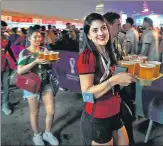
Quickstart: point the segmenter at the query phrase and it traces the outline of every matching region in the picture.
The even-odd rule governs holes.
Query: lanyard
[[[101,58],[105,71],[103,75],[100,80],[100,84],[101,83],[107,78],[110,73],[110,58],[108,61],[107,66],[102,55],[100,53],[101,57]],[[112,93],[114,96],[114,87],[110,86],[112,87]]]
[[[100,53],[102,63],[105,71],[104,72],[104,73],[100,80],[100,83],[106,79],[110,73],[109,66],[110,68],[110,59],[108,59],[108,61],[107,66],[102,55]]]

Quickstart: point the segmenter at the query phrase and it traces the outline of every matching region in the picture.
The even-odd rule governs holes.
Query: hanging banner
[[[56,20],[54,20],[42,19],[42,23],[45,24],[56,24]]]
[[[63,21],[56,21],[56,24],[60,25],[59,24],[61,25],[64,24]]]
[[[42,24],[42,19],[39,19],[33,18],[33,23],[36,24]]]
[[[12,17],[11,16],[7,16],[1,15],[1,20],[8,22],[12,22]]]
[[[71,24],[76,26],[78,24],[73,22]]]
[[[77,23],[77,26],[83,27],[83,24],[81,23]]]
[[[32,18],[28,18],[22,17],[12,16],[12,22],[21,22],[32,23],[33,22]]]
[[[1,20],[5,21],[5,16],[3,15],[1,15]]]

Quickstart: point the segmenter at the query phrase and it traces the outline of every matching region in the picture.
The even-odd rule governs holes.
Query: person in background
[[[11,45],[14,45],[16,41],[20,36],[18,33],[17,35],[18,29],[19,28],[15,27],[11,29],[13,30],[12,31],[13,33],[9,36],[9,40],[11,43]]]
[[[163,64],[163,28],[161,28],[160,31],[160,38],[159,49],[160,59],[160,60]]]
[[[122,48],[118,47],[118,45],[119,45],[117,40],[118,34],[119,33],[121,29],[120,16],[119,14],[113,12],[109,12],[105,14],[104,17],[106,19],[108,28],[110,30],[112,43],[113,46],[112,47],[114,51],[115,56],[118,61],[122,59],[123,52]]]
[[[56,26],[52,26],[52,29],[55,34],[57,31],[57,30]]]
[[[52,29],[54,33],[55,38],[54,41],[54,45],[57,41],[58,39],[59,41],[59,32],[56,28],[56,26],[52,26]]]
[[[45,48],[46,44],[46,40],[45,42],[47,34],[46,31],[46,27],[45,26],[41,26],[41,29],[42,41],[40,45],[40,46],[44,46]]]
[[[133,75],[126,73],[120,73],[113,76],[116,62],[115,57],[113,51],[111,47],[111,38],[105,21],[103,16],[96,13],[92,13],[86,17],[84,24],[84,34],[85,48],[83,52],[79,56],[77,63],[77,67],[79,75],[80,82],[82,94],[85,102],[85,108],[82,115],[81,120],[81,132],[83,145],[109,145],[112,141],[112,139],[117,139],[114,142],[115,145],[128,145],[128,140],[126,130],[122,123],[121,118],[119,114],[120,110],[120,99],[117,90],[116,85],[128,85],[135,80]],[[88,96],[92,101],[87,100]]]
[[[59,29],[57,29],[58,37],[59,40],[61,37],[61,32],[63,32]]]
[[[81,53],[84,49],[84,43],[83,36],[84,32],[83,28],[80,29],[79,38],[79,52]]]
[[[26,34],[27,36],[27,30],[24,28],[21,29],[21,34],[20,35],[16,41],[15,43],[16,45],[20,45],[25,47],[26,43],[26,38],[27,40]]]
[[[22,75],[29,72],[30,71],[36,74],[40,77],[41,81],[41,85],[40,90],[39,92],[35,94],[25,90],[22,92],[24,93],[23,98],[28,101],[30,112],[30,121],[33,132],[34,132],[33,141],[36,146],[39,145],[45,145],[43,140],[47,141],[48,142],[52,145],[58,145],[59,143],[57,139],[51,132],[54,117],[55,107],[55,96],[49,80],[48,72],[47,71],[52,67],[48,65],[50,64],[43,64],[40,69],[39,64],[47,62],[45,60],[38,57],[38,54],[40,50],[41,52],[40,46],[42,39],[41,32],[34,28],[30,28],[28,32],[28,38],[30,42],[30,46],[22,51],[21,51],[19,55],[18,68],[18,74]],[[39,112],[40,100],[42,100],[44,104],[46,112],[45,133],[44,131],[43,136],[40,132],[39,126],[38,124],[39,120],[38,116]],[[45,50],[41,50],[44,51],[48,51],[46,48]]]
[[[122,46],[121,45],[118,49],[116,46],[119,46],[115,43],[119,38],[117,36],[120,30],[120,15],[116,13],[111,12],[107,12],[109,13],[104,14],[104,17],[107,22],[108,28],[110,30],[112,38],[112,48],[113,46],[115,51],[117,61],[120,61],[125,54]],[[123,102],[121,102],[121,107],[120,114],[121,116],[127,131],[129,139],[129,143],[132,144],[134,143],[133,129],[132,126],[132,119],[133,119],[130,113],[124,109],[124,107]],[[120,97],[121,95],[122,101],[124,101],[132,110],[133,114],[134,113],[133,108],[133,100],[135,97],[133,96],[135,96],[133,91],[135,90],[135,86],[134,83],[132,83],[128,86],[123,87],[123,89],[119,91]],[[124,39],[123,41],[125,41]],[[123,45],[125,45],[124,43]]]
[[[41,26],[39,25],[34,25],[34,28],[39,31],[41,31]],[[31,27],[32,29],[32,26]]]
[[[139,46],[138,48],[139,42],[139,35],[135,28],[133,27],[134,21],[132,18],[128,17],[126,20],[126,26],[125,24],[127,32],[126,35],[126,54],[138,54],[139,50]]]
[[[71,25],[70,27],[71,37],[73,40],[77,40],[77,37],[78,33],[77,33],[75,25]]]
[[[126,26],[127,25],[123,24],[121,30],[121,32],[125,34],[126,36]]]
[[[65,30],[69,31],[71,26],[71,24],[70,23],[66,23],[66,29]]]
[[[159,59],[159,42],[158,33],[154,31],[153,30],[153,23],[152,19],[151,19],[147,17],[145,17],[143,22],[143,26],[145,30],[144,31],[142,35],[142,46],[140,54],[146,56],[147,56],[149,61],[158,61]]]
[[[52,50],[62,50],[74,52],[79,52],[79,45],[77,41],[72,39],[71,37],[70,39],[68,32],[65,30],[62,31],[62,36],[55,44],[54,46],[52,43],[52,41],[51,43],[49,39],[49,45]]]
[[[16,64],[17,64],[17,60],[15,58],[10,46],[11,46],[11,43],[8,37],[8,36],[5,35],[6,27],[7,29],[7,24],[6,22],[1,20],[1,58],[3,54],[3,57],[1,63],[1,67],[2,67],[2,62],[3,60],[4,62],[4,67],[3,71],[2,68],[1,69],[1,84],[3,91],[2,98],[1,102],[2,100],[2,111],[3,111],[5,115],[9,115],[12,114],[12,111],[9,106],[9,78],[11,73],[10,64],[9,60],[8,59],[7,57],[9,54],[15,63]]]
[[[55,41],[55,36],[53,30],[52,31],[52,26],[50,25],[48,25],[47,36],[47,38],[50,38],[52,42],[53,45]]]
[[[116,36],[117,39],[116,40],[117,42],[116,43],[118,47],[119,50],[121,50],[121,57],[120,59],[123,59],[122,55],[123,56],[127,55],[126,54],[126,35],[123,31],[122,29],[118,34],[117,38]]]

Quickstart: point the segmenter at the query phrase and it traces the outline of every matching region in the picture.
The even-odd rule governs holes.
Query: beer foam
[[[151,64],[160,65],[161,63],[162,62],[154,61],[148,61],[147,63]]]
[[[140,64],[140,67],[149,68],[154,68],[156,66],[153,64]]]
[[[134,62],[139,63],[142,61],[138,59],[137,60],[133,60]]]
[[[59,54],[59,52],[53,52],[53,54]]]
[[[122,61],[121,64],[126,65],[131,65],[136,63],[129,61],[128,61]]]

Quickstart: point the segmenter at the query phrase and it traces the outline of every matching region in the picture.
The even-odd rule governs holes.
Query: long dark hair
[[[105,22],[105,20],[103,16],[97,13],[93,13],[89,15],[88,15],[85,20],[84,25],[84,33],[83,35],[84,39],[83,37],[84,43],[84,49],[89,48],[93,53],[95,57],[96,67],[96,73],[100,73],[101,71],[100,55],[98,50],[97,49],[95,45],[88,37],[89,32],[92,21],[98,20],[104,22]],[[111,64],[111,66],[116,64],[116,61],[112,48],[110,32],[109,33],[109,41],[107,43],[105,49],[106,47],[105,51],[106,49],[106,55],[110,58]]]

